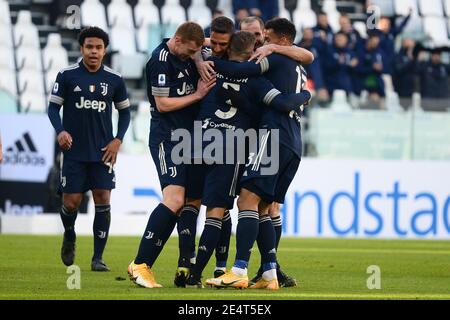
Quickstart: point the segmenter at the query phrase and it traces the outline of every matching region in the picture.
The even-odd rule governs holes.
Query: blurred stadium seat
[[[211,11],[206,5],[206,0],[192,0],[190,7],[188,9],[188,16],[189,20],[194,21],[201,25],[204,28],[208,26],[211,22],[212,14],[211,16]]]
[[[408,15],[410,8],[411,8],[413,12],[414,13],[412,14],[417,16],[419,12],[418,7],[417,0],[393,0],[394,2],[394,7],[396,15],[400,15],[404,16]]]
[[[134,9],[135,19],[137,31],[137,36],[138,50],[142,52],[146,52],[150,54],[154,48],[158,47],[161,37],[161,32],[160,23],[159,10],[154,4],[152,0],[139,0],[137,4]]]
[[[429,16],[423,18],[424,28],[425,34],[431,38],[436,46],[445,46],[450,45],[449,37],[448,32],[444,32],[447,30],[447,23],[445,19],[440,17]]]
[[[300,29],[307,28],[311,28],[315,26],[317,24],[317,20],[316,15],[312,9],[311,8],[311,0],[300,0],[297,2],[297,6],[293,13],[293,21],[296,27],[296,28]]]
[[[47,39],[47,43],[42,53],[45,73],[45,84],[46,94],[50,91],[56,78],[57,74],[61,69],[66,68],[69,64],[68,59],[68,55],[66,49],[62,46],[61,42],[61,38],[60,34],[56,33],[49,34]]]
[[[81,6],[81,22],[83,26],[97,26],[101,28],[106,31],[108,31],[108,27],[107,22],[105,8],[102,3],[98,0],[84,0]]]
[[[443,4],[442,0],[418,0],[419,4],[420,12],[422,16],[436,16],[443,17],[444,15],[443,8]]]
[[[164,31],[164,37],[169,37],[173,35],[178,25],[186,21],[186,16],[185,9],[180,5],[179,0],[167,0],[161,10],[161,15]]]

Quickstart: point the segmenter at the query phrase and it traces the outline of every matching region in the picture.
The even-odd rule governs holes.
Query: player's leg
[[[226,266],[228,258],[229,252],[229,246],[231,237],[232,229],[232,222],[229,210],[226,210],[223,216],[222,221],[222,227],[220,237],[215,250],[216,264],[214,274],[214,278],[220,277],[222,275],[226,273]]]
[[[280,211],[280,204],[277,202],[273,202],[269,207],[269,214],[270,218],[269,220],[265,219],[263,224],[260,222],[260,231],[258,235],[257,242],[259,249],[261,246],[261,242],[266,240],[264,237],[260,236],[260,234],[264,234],[268,232],[272,235],[272,230],[267,231],[270,227],[269,222],[271,222],[275,236],[275,249],[278,250],[278,246],[281,235],[282,227]],[[256,275],[250,282],[253,284],[260,280],[262,276],[263,270],[263,264],[261,258],[261,264],[258,270]],[[261,232],[261,229],[266,230]],[[259,253],[262,253],[261,248]],[[279,269],[279,264],[277,269]]]
[[[95,206],[95,216],[93,225],[94,252],[92,257],[91,266],[91,271],[109,271],[108,267],[102,259],[103,254],[108,238],[111,219],[111,211],[110,202],[111,190],[115,188],[115,171],[109,166],[100,161],[101,162],[91,163],[87,164],[87,183],[89,188],[92,192]]]
[[[179,248],[179,254],[178,265],[175,276],[174,283],[177,287],[184,287],[186,279],[189,275],[191,267],[195,262],[195,244],[197,221],[199,211],[201,204],[201,198],[203,191],[204,176],[205,174],[203,165],[192,165],[186,165],[186,202],[180,214],[177,225]]]
[[[75,245],[76,241],[75,224],[83,193],[87,190],[86,185],[86,181],[87,169],[84,163],[65,159],[62,155],[61,160],[61,178],[60,191],[62,194],[62,206],[60,211],[60,215],[64,228],[64,234],[61,252],[61,258],[64,264],[68,266],[74,264],[75,254]]]
[[[95,214],[93,226],[94,251],[91,263],[91,271],[109,271],[109,269],[105,262],[102,259],[104,250],[108,239],[111,220],[111,213],[110,200],[111,190],[105,189],[93,189],[92,192],[95,205]]]
[[[258,280],[252,279],[253,284],[249,288],[256,289],[270,289],[275,290],[279,288],[277,273],[277,262],[275,245],[276,239],[275,232],[269,214],[269,209],[271,205],[265,203],[261,203],[259,213],[260,211],[259,227],[257,241],[258,248],[261,255],[261,275]]]
[[[132,281],[141,286],[149,288],[162,287],[156,281],[153,272],[151,268],[162,250],[163,247],[173,231],[177,222],[178,216],[185,202],[185,181],[186,175],[184,164],[176,165],[171,161],[171,145],[163,142],[158,145],[150,147],[151,154],[157,168],[162,191],[163,198],[161,202],[151,213],[139,246],[137,255],[133,262],[128,266],[128,272]]]
[[[186,287],[202,287],[201,280],[201,275],[218,243],[221,234],[222,220],[225,210],[224,208],[207,208],[206,217],[204,228],[199,242],[197,255],[195,264],[193,266],[191,274],[187,280]]]
[[[259,216],[258,209],[258,205],[261,199],[258,195],[245,188],[242,188],[238,200],[238,207],[239,211],[238,216],[238,221],[236,233],[236,255],[234,264],[231,270],[220,277],[206,280],[206,284],[218,287],[229,287],[246,288],[248,285],[248,280],[247,269],[250,258],[250,251],[257,237]]]
[[[61,251],[61,258],[63,262],[66,266],[70,266],[74,263],[75,255],[75,247],[76,239],[75,226],[75,222],[77,217],[78,211],[82,198],[82,193],[63,193],[62,197],[63,201],[62,200],[63,204],[60,211],[60,215],[64,228],[64,233],[62,246]]]

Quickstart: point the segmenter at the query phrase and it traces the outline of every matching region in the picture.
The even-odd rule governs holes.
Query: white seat
[[[150,120],[150,103],[147,101],[141,101],[138,106],[137,114],[134,119],[134,125],[137,140],[142,142],[146,145],[148,145],[149,136]]]
[[[108,18],[110,28],[111,27],[121,26],[122,27],[126,27],[130,29],[134,29],[134,25],[133,21],[132,10],[129,4],[124,0],[112,0],[112,1],[107,8]]]
[[[66,50],[61,43],[61,37],[59,33],[50,33],[47,39],[47,43],[42,52],[43,57],[44,69],[47,70],[52,69],[56,69],[60,70],[68,66],[68,54]]]
[[[223,12],[224,16],[225,16],[229,18],[234,19],[233,11],[232,10],[232,1],[228,0],[219,0],[217,6],[217,8]]]
[[[159,12],[158,8],[154,4],[152,0],[139,0],[139,1],[135,8],[135,15],[137,31],[137,41],[138,51],[150,53],[160,43],[162,35],[161,34]]]
[[[444,3],[444,7],[446,14],[447,17],[450,17],[450,0],[443,0]]]
[[[11,31],[11,26],[0,22],[0,47],[3,48],[12,48],[13,46],[12,36]]]
[[[136,45],[135,40],[134,29],[130,29],[127,27],[116,26],[116,27],[111,28],[110,35],[110,39],[111,47],[113,51],[117,51],[122,54],[128,55],[132,55],[136,53]]]
[[[41,51],[40,48],[37,48],[20,46],[16,51],[17,67],[20,69],[24,69],[42,71]]]
[[[423,34],[423,20],[421,17],[417,16],[412,16],[406,25],[403,31],[403,34],[407,35],[412,38],[419,40],[420,40]],[[404,18],[397,18],[397,24],[401,22]]]
[[[47,109],[47,105],[45,97],[43,94],[35,92],[31,92],[25,91],[21,96],[20,100],[21,108],[21,112],[30,113],[45,113]]]
[[[392,0],[370,0],[370,5],[377,6],[381,11],[381,15],[391,17],[395,15],[394,5]]]
[[[293,22],[298,31],[299,30],[307,28],[312,28],[316,26],[317,24],[317,19],[316,15],[313,10],[309,9],[300,9],[298,6],[297,8],[293,13]]]
[[[103,5],[101,4],[99,0],[85,0],[81,5],[81,21],[83,26],[96,26],[102,28],[106,32],[108,32],[106,16],[105,9]]]
[[[285,1],[283,0],[278,0],[279,8],[279,17],[281,18],[285,18],[289,20],[291,20],[290,14],[288,10],[286,9],[285,5]]]
[[[339,112],[351,112],[352,110],[351,105],[348,103],[347,96],[346,92],[343,90],[334,90],[333,95],[332,101],[330,105],[331,110]]]
[[[443,30],[447,30],[447,22],[444,18],[436,17],[425,17],[423,20],[425,34],[430,37],[433,41],[435,45],[440,46],[446,46],[450,44],[449,38],[448,36],[448,32],[443,32]]]
[[[1,47],[0,54],[0,68],[5,69],[12,70],[10,71],[15,71],[14,53],[11,47]]]
[[[11,26],[10,11],[8,2],[3,0],[0,0],[0,24],[5,24]]]
[[[355,21],[353,24],[353,28],[357,31],[358,31],[362,38],[367,38],[367,27],[366,23],[365,23],[361,21]]]
[[[19,85],[19,89],[21,93],[24,92],[31,92],[40,94],[44,95],[43,77],[42,72],[35,70],[30,70],[27,69],[20,71],[18,75]]]
[[[400,100],[398,94],[394,91],[386,91],[386,109],[391,112],[403,112],[404,110],[400,104]]]
[[[444,15],[443,8],[443,4],[442,0],[419,0],[419,5],[420,11],[423,16],[436,16],[443,17]]]
[[[409,14],[409,10],[411,7],[413,11],[413,15],[417,16],[418,14],[418,7],[417,0],[394,0],[394,6],[395,12],[396,14],[405,16]]]
[[[31,12],[23,10],[19,12],[17,22],[14,28],[15,47],[19,46],[39,49],[40,47],[37,27],[32,23],[31,16]]]
[[[180,5],[178,0],[166,0],[165,4],[162,8],[161,12],[162,18],[162,23],[170,25],[174,25],[178,26],[186,21],[185,12],[184,8]]]
[[[328,14],[338,13],[338,11],[336,5],[336,0],[324,0],[322,6],[322,11],[323,11]]]
[[[327,14],[330,27],[332,28],[332,31],[336,33],[337,32],[341,29],[339,22],[340,17],[340,13],[339,12],[335,12],[333,13],[329,13]]]
[[[0,67],[0,88],[4,89],[5,90],[15,97],[17,97],[16,77],[16,73],[15,70],[10,70],[12,69]]]
[[[192,0],[191,6],[188,9],[188,17],[190,21],[192,21],[196,22],[204,28],[208,26],[211,22],[212,16],[211,11],[206,5],[206,1],[204,0]]]

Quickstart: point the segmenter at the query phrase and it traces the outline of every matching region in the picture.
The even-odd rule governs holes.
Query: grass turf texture
[[[146,289],[137,287],[129,280],[126,272],[128,264],[135,256],[140,239],[136,237],[110,237],[104,257],[112,272],[98,273],[90,272],[90,261],[92,253],[92,237],[77,237],[77,254],[75,264],[81,268],[81,290],[67,290],[66,281],[70,275],[60,259],[61,236],[34,236],[0,235],[0,299],[163,299],[167,300],[190,299],[206,300],[247,299],[260,300],[271,299],[450,299],[450,241],[415,241],[283,238],[278,254],[283,270],[296,278],[300,282],[297,288],[282,288],[276,292],[261,290],[246,290],[206,288],[202,290],[174,288],[173,281],[178,253],[178,238],[170,238],[154,267],[158,282],[165,287],[160,289]],[[381,270],[381,290],[369,290],[366,285],[369,276],[366,268],[371,265],[378,265]],[[249,277],[253,276],[259,264],[259,254],[255,245],[250,264]],[[213,256],[203,275],[203,280],[212,276],[215,260]],[[235,254],[233,236],[228,266],[230,267]]]

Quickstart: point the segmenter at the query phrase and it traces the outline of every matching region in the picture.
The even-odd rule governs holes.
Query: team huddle
[[[240,31],[235,32],[233,22],[224,16],[212,20],[210,38],[205,38],[202,28],[197,23],[187,22],[179,26],[172,38],[166,39],[154,50],[146,68],[147,90],[151,111],[149,146],[151,155],[157,169],[162,192],[162,200],[150,215],[135,258],[128,267],[129,278],[140,287],[160,288],[152,268],[176,225],[179,237],[179,258],[174,283],[178,287],[203,288],[202,274],[214,251],[216,260],[215,276],[203,282],[209,286],[277,290],[281,286],[296,286],[296,280],[281,271],[276,255],[281,234],[281,220],[279,208],[300,165],[302,148],[300,121],[303,108],[312,97],[305,88],[306,74],[301,64],[310,64],[314,58],[311,52],[293,45],[296,33],[295,26],[286,19],[276,18],[264,24],[259,18],[251,17],[241,20]],[[65,230],[61,253],[64,264],[72,265],[75,257],[75,221],[82,194],[91,189],[95,202],[93,271],[109,271],[102,257],[108,235],[110,220],[109,197],[115,183],[113,168],[121,142],[130,122],[129,104],[124,83],[120,75],[103,65],[102,61],[109,38],[100,28],[91,27],[81,31],[79,39],[83,60],[59,73],[50,100],[49,117],[58,135],[58,142],[63,152],[61,183],[63,203],[60,213]],[[224,142],[211,153],[211,139],[195,144],[178,159],[173,156],[178,148],[180,131],[196,134],[199,129],[204,137],[209,136]],[[231,269],[226,269],[232,227],[229,213],[237,196],[238,222],[236,229],[236,256]],[[261,256],[261,264],[256,276],[250,281],[247,272],[251,250],[256,242]],[[207,207],[205,224],[196,251],[196,228],[200,205]],[[112,101],[119,112],[118,134],[113,138],[111,121]],[[58,111],[64,104],[62,122]],[[252,133],[257,133],[255,139],[247,139]],[[235,140],[244,135],[243,144]]]

